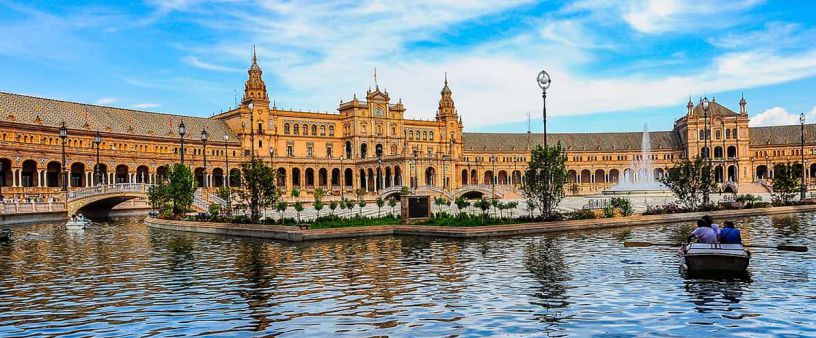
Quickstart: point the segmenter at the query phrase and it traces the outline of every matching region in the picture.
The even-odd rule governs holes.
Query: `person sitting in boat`
[[[721,229],[719,225],[714,223],[714,220],[712,216],[708,215],[704,215],[702,218],[708,225],[710,227],[713,229],[717,237],[719,238],[721,231]]]
[[[716,233],[714,231],[705,220],[701,219],[697,221],[697,228],[688,236],[687,241],[690,242],[694,239],[696,239],[698,243],[713,244],[717,244],[718,242]]]
[[[729,221],[725,221],[723,227],[719,236],[719,240],[721,244],[742,244],[740,230],[736,229],[733,222]]]

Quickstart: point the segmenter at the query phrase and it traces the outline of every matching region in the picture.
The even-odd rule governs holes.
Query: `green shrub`
[[[631,202],[628,198],[620,197],[615,197],[610,200],[610,205],[614,208],[618,208],[623,216],[629,216],[633,214],[634,210]]]
[[[603,208],[603,218],[613,218],[615,213],[614,214],[615,208],[613,207],[607,207]]]
[[[570,220],[593,219],[597,218],[595,214],[592,210],[588,209],[580,209],[570,212],[569,212],[564,215],[565,219]]]

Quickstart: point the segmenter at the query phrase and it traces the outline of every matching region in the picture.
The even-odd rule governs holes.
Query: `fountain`
[[[634,194],[641,195],[666,195],[671,193],[666,186],[656,180],[651,153],[651,145],[648,127],[645,122],[642,137],[641,154],[633,160],[632,169],[628,171],[624,170],[623,174],[618,184],[602,192],[605,195],[630,195]]]

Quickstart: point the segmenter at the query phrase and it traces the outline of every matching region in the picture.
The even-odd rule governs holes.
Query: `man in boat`
[[[690,242],[694,239],[696,239],[698,243],[714,244],[718,244],[717,236],[713,229],[709,225],[705,220],[701,219],[697,221],[697,228],[688,236],[687,241]]]
[[[713,229],[717,237],[719,238],[721,231],[720,227],[719,225],[714,223],[714,220],[712,216],[708,215],[704,215],[702,218],[708,225],[709,227]]]
[[[719,236],[719,240],[721,244],[742,244],[740,230],[736,229],[732,221],[725,221],[724,226],[721,231]]]

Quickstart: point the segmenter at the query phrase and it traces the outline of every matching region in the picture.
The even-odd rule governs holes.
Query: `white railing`
[[[45,212],[53,212],[64,211],[65,207],[64,203],[58,202],[51,203],[43,202],[29,202],[27,203],[0,203],[0,214],[6,214],[4,215],[13,214],[32,213]]]
[[[118,184],[101,185],[79,189],[69,192],[67,198],[69,202],[87,197],[106,194],[126,192],[146,193],[152,184],[138,183],[116,183]]]

